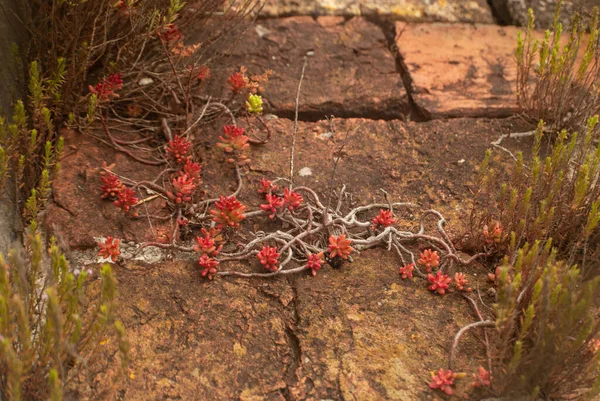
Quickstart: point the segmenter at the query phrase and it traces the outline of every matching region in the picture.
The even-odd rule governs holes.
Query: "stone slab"
[[[517,110],[515,90],[516,72],[516,63],[514,53],[518,28],[476,24],[413,24],[398,22],[396,26],[396,43],[410,75],[415,103],[434,118],[451,117],[503,117],[511,115]]]
[[[395,59],[387,48],[385,38],[380,28],[362,18],[353,18],[347,21],[342,17],[293,17],[275,20],[264,20],[249,28],[225,62],[228,67],[214,68],[210,93],[218,94],[219,89],[225,98],[229,95],[228,87],[221,88],[228,76],[240,65],[248,67],[249,73],[261,73],[269,69],[274,70],[265,89],[264,97],[268,100],[266,112],[273,113],[290,119],[294,114],[296,94],[304,57],[308,54],[308,62],[301,90],[299,110],[304,119],[316,120],[324,119],[327,114],[339,117],[404,118],[409,108],[406,92],[400,75],[396,70]]]
[[[466,1],[462,0],[434,0],[430,1],[418,0],[307,0],[302,1],[294,0],[267,0],[261,14],[270,17],[277,17],[295,15],[342,15],[346,16],[367,15],[378,15],[406,21],[427,22],[437,21],[450,22],[468,22],[493,23],[494,19],[490,8],[485,0]]]

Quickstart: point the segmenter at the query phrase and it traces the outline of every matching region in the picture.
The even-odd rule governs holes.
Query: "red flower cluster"
[[[106,78],[105,78],[94,87],[90,85],[88,87],[91,93],[96,94],[99,99],[104,100],[108,100],[112,97],[120,97],[114,91],[122,89],[123,81],[120,73],[115,73]]]
[[[173,201],[178,204],[185,202],[189,202],[192,200],[191,196],[196,187],[195,183],[193,178],[184,173],[183,172],[180,176],[173,178],[171,184],[175,192],[167,191],[167,196]]]
[[[417,263],[424,265],[429,274],[433,268],[439,266],[440,258],[437,251],[433,251],[430,249],[426,249],[420,253],[420,258]]]
[[[299,207],[303,200],[302,196],[299,194],[288,188],[287,187],[284,191],[283,199],[284,207],[286,207],[291,211],[295,208]]]
[[[257,257],[262,265],[268,270],[273,271],[277,271],[278,259],[280,255],[279,254],[276,247],[263,246],[261,250],[257,255]]]
[[[164,40],[168,42],[176,41],[182,39],[182,35],[178,29],[176,28],[174,24],[167,24],[159,34],[159,37]]]
[[[123,186],[120,190],[117,195],[117,199],[114,201],[114,205],[121,209],[121,210],[125,212],[129,212],[131,208],[137,204],[138,200],[135,196],[135,192],[129,188]]]
[[[337,237],[333,236],[333,235],[329,237],[329,241],[328,250],[331,258],[338,256],[346,260],[350,254],[354,249],[350,245],[352,242],[352,240],[345,237],[347,236],[343,234]]]
[[[247,77],[245,76],[244,72],[236,72],[229,77],[227,81],[229,83],[231,91],[235,94],[238,94],[242,89],[246,88],[247,85],[249,81]]]
[[[218,234],[221,232],[217,229],[211,228],[209,232],[206,229],[202,228],[203,237],[197,236],[195,239],[197,243],[193,248],[195,252],[202,253],[206,254],[210,256],[217,256],[222,249],[223,245],[217,243],[222,241],[222,237]]]
[[[399,268],[399,274],[401,275],[403,279],[412,278],[413,276],[413,272],[415,267],[414,263],[411,263]]]
[[[204,277],[208,277],[209,280],[212,280],[213,276],[217,271],[216,267],[219,263],[218,261],[210,257],[206,254],[202,254],[202,255],[199,259],[199,264],[202,269],[201,274]]]
[[[427,277],[428,281],[433,284],[429,286],[429,290],[439,293],[441,295],[445,294],[449,287],[449,283],[452,281],[451,278],[446,275],[442,274],[439,270],[436,275],[428,274]]]
[[[175,135],[173,139],[169,141],[165,148],[168,157],[175,161],[177,163],[184,163],[191,157],[187,155],[191,144],[184,136]]]
[[[267,204],[261,204],[259,208],[266,213],[270,213],[269,218],[273,219],[278,209],[282,207],[284,203],[284,199],[278,197],[274,195],[268,194],[267,193],[266,198]]]
[[[223,150],[229,154],[235,150],[243,150],[249,148],[249,138],[245,134],[245,130],[241,127],[237,127],[233,125],[223,125],[224,136],[219,136],[220,141],[215,145]]]
[[[218,209],[212,209],[208,212],[213,216],[213,221],[219,225],[219,227],[225,226],[229,226],[233,228],[238,228],[241,221],[245,219],[244,210],[245,212],[245,206],[238,201],[235,196],[225,197],[221,195],[219,201],[215,202],[215,207]]]
[[[307,256],[307,268],[311,270],[311,272],[312,276],[316,276],[318,269],[319,271],[322,266],[323,262],[323,252],[321,252],[317,254],[312,254],[308,253]]]
[[[439,389],[443,392],[448,395],[452,395],[453,393],[452,386],[454,385],[454,381],[456,377],[452,370],[448,370],[440,369],[434,376],[432,373],[432,382],[428,384],[431,389]]]
[[[481,366],[479,366],[477,374],[473,374],[474,381],[472,384],[473,387],[475,387],[490,386],[492,378],[491,373]]]
[[[124,186],[122,182],[118,178],[115,174],[111,173],[103,175],[100,178],[102,182],[100,189],[102,192],[101,198],[104,199],[109,198],[113,198],[117,197],[118,193]]]
[[[454,278],[456,288],[460,291],[461,291],[469,292],[473,290],[468,286],[468,281],[465,274],[463,273],[455,273]]]
[[[380,209],[379,213],[372,221],[373,224],[371,228],[373,229],[373,230],[379,226],[387,227],[392,225],[396,223],[397,219],[394,218],[392,213],[390,210],[386,210]]]
[[[114,240],[112,236],[108,236],[103,244],[102,243],[98,243],[99,248],[100,246],[100,250],[97,255],[106,258],[110,258],[115,263],[120,253],[119,247],[120,243],[120,239],[115,239]]]
[[[261,179],[260,186],[257,192],[266,194],[270,192],[272,192],[271,193],[277,189],[277,186],[272,184],[272,181],[268,180],[264,177]]]

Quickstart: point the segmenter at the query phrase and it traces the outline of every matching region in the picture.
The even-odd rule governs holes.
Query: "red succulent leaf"
[[[220,252],[223,246],[224,245],[218,245],[215,238],[208,234],[208,231],[203,237],[197,236],[195,239],[197,243],[193,248],[195,252],[207,254],[211,256],[217,256]]]
[[[259,208],[266,213],[270,213],[269,218],[273,219],[278,209],[284,205],[284,199],[278,197],[274,195],[268,194],[267,193],[266,198],[267,204],[261,204]]]
[[[273,271],[278,271],[278,266],[277,268],[278,262],[279,254],[276,247],[263,246],[260,252],[256,255],[262,265],[268,270]]]
[[[208,212],[213,216],[213,221],[219,225],[219,227],[228,226],[234,228],[238,228],[241,221],[245,219],[244,210],[245,212],[245,206],[240,203],[235,196],[226,197],[222,196],[215,204],[216,209],[212,209]]]
[[[112,173],[104,174],[100,178],[102,182],[100,189],[102,192],[101,199],[109,198],[113,198],[117,197],[119,191],[123,188],[123,184],[116,175]]]
[[[207,277],[210,280],[212,280],[213,276],[217,271],[216,267],[219,263],[218,261],[210,257],[206,254],[202,254],[199,260],[199,264],[202,269],[201,274],[203,277]]]
[[[210,69],[206,66],[200,66],[198,70],[196,76],[196,77],[199,81],[203,81],[211,77],[211,73]]]
[[[438,271],[435,276],[428,273],[427,278],[430,283],[432,283],[428,288],[432,291],[439,293],[440,295],[444,295],[449,288],[449,285],[452,280],[446,275],[442,274],[442,272]]]
[[[413,276],[413,271],[415,267],[414,263],[411,263],[399,268],[399,273],[402,277],[403,279],[412,278]]]
[[[108,236],[104,243],[98,243],[99,248],[100,246],[100,250],[97,255],[106,259],[110,258],[115,263],[120,253],[119,247],[120,243],[120,239],[115,239],[114,240],[112,236]]]
[[[439,266],[440,258],[437,251],[433,251],[430,249],[426,249],[420,253],[420,258],[417,262],[425,266],[428,273],[431,272],[432,268]]]
[[[226,125],[222,127],[224,132],[223,136],[219,136],[220,141],[215,145],[223,150],[229,154],[235,150],[241,151],[249,148],[249,137],[245,135],[245,130],[241,127],[237,127],[233,125]]]
[[[303,200],[302,196],[294,191],[287,188],[285,188],[283,197],[284,203],[284,207],[286,207],[291,211],[295,208],[299,207]]]
[[[135,192],[129,188],[123,186],[120,190],[117,195],[117,199],[114,201],[114,205],[121,209],[122,211],[126,212],[130,211],[131,207],[135,206],[138,202],[138,198],[135,196]]]
[[[312,276],[316,276],[318,270],[321,269],[323,262],[323,252],[320,252],[316,254],[307,253],[307,268],[311,270],[311,272]]]
[[[448,395],[452,395],[453,393],[452,387],[454,383],[456,376],[451,370],[447,370],[441,369],[434,375],[432,372],[432,382],[428,384],[431,389],[438,389]]]
[[[191,146],[191,142],[190,142],[183,136],[175,135],[173,139],[169,141],[165,148],[168,157],[173,160],[178,164],[186,162],[190,158],[187,154]]]
[[[350,254],[354,249],[350,245],[352,242],[352,240],[345,237],[347,236],[343,234],[337,237],[333,236],[333,235],[329,237],[329,241],[328,250],[331,258],[338,256],[346,260]]]
[[[372,227],[373,230],[379,226],[387,227],[392,225],[396,223],[397,219],[394,218],[392,213],[390,210],[386,210],[380,209],[379,213],[372,221],[373,224]]]
[[[454,278],[456,288],[460,291],[470,292],[472,290],[468,285],[468,281],[465,274],[463,273],[455,273]]]
[[[490,386],[492,378],[491,373],[481,366],[479,366],[477,374],[473,374],[474,381],[472,384],[473,387],[475,387]]]

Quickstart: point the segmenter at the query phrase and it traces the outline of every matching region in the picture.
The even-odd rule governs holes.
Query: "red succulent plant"
[[[336,237],[332,235],[329,238],[329,242],[328,249],[330,258],[333,258],[337,256],[341,257],[343,259],[347,259],[350,254],[354,249],[350,246],[353,240],[347,239],[345,234],[341,235]]]
[[[174,191],[167,191],[167,196],[173,201],[178,204],[185,202],[189,202],[193,199],[191,196],[196,187],[193,179],[186,174],[179,175],[180,176],[173,178],[171,183]]]
[[[245,206],[240,203],[235,196],[225,197],[221,195],[219,201],[215,202],[216,209],[212,209],[208,212],[213,216],[213,221],[219,225],[219,227],[226,226],[234,228],[238,228],[241,221],[245,219],[244,210],[245,212]]]
[[[276,247],[263,246],[260,252],[256,255],[262,265],[268,270],[273,271],[277,271],[278,267],[277,266],[279,262],[278,259],[280,255],[279,254]]]
[[[379,213],[372,221],[373,224],[371,228],[373,229],[373,230],[379,226],[387,227],[392,225],[396,223],[397,219],[394,218],[392,213],[390,210],[386,210],[380,209]]]
[[[288,188],[285,188],[284,191],[283,199],[284,203],[284,207],[287,207],[291,212],[295,208],[299,207],[303,200],[302,196],[296,192],[293,191]]]
[[[202,166],[198,163],[194,162],[190,159],[188,159],[185,163],[182,170],[181,174],[186,174],[191,178],[197,183],[201,182],[200,181],[200,174]]]
[[[405,266],[399,268],[399,273],[403,279],[412,278],[413,276],[413,272],[415,267],[414,263],[410,263],[410,264],[403,265]]]
[[[450,369],[447,370],[441,369],[434,375],[432,372],[432,382],[428,384],[431,389],[438,389],[448,395],[453,395],[452,385],[453,387],[456,376]]]
[[[472,384],[473,387],[475,387],[490,386],[492,378],[491,373],[481,366],[479,366],[477,374],[473,374],[474,381]]]
[[[272,184],[272,181],[268,180],[267,179],[263,177],[261,180],[259,189],[258,190],[259,193],[263,193],[266,194],[271,192],[271,193],[277,189],[277,186]]]
[[[106,259],[111,258],[112,262],[116,262],[118,257],[121,253],[119,249],[120,243],[120,239],[115,239],[114,240],[112,236],[108,236],[104,243],[98,243],[99,248],[100,246],[100,250],[97,255]]]
[[[424,265],[428,273],[431,272],[432,268],[439,266],[440,259],[439,255],[437,251],[433,251],[430,249],[426,249],[420,253],[420,258],[417,263]]]
[[[311,272],[312,276],[316,276],[318,270],[320,270],[322,266],[323,262],[323,252],[320,252],[316,254],[307,253],[307,268],[311,270]]]
[[[199,264],[202,269],[201,274],[203,277],[207,277],[210,280],[212,280],[213,276],[217,271],[216,267],[219,263],[218,261],[210,257],[206,254],[202,254],[199,260]]]
[[[116,175],[112,173],[104,174],[100,178],[102,182],[100,189],[102,192],[101,199],[109,198],[113,198],[117,197],[119,191],[123,188],[123,184]]]
[[[495,220],[491,222],[490,227],[487,225],[484,226],[483,231],[483,235],[487,244],[499,243],[502,242],[503,236],[503,230],[498,221]]]
[[[468,281],[465,274],[463,273],[455,273],[454,278],[455,285],[458,290],[468,292],[472,291],[472,290],[468,285]]]
[[[246,87],[249,81],[247,77],[245,75],[243,71],[241,72],[236,72],[229,77],[227,81],[229,83],[231,91],[235,94],[237,94],[243,89]]]
[[[284,204],[284,199],[278,197],[274,195],[268,194],[267,193],[266,198],[267,204],[261,204],[259,208],[266,213],[270,213],[269,216],[270,219],[273,219],[279,208],[281,208]]]
[[[217,244],[217,240],[216,237],[211,236],[207,231],[203,229],[205,232],[203,237],[198,236],[197,235],[195,239],[197,243],[193,248],[195,252],[202,253],[206,254],[210,256],[217,256],[222,249],[223,245],[221,244]]]
[[[88,88],[90,92],[94,94],[101,100],[108,100],[112,97],[119,97],[119,95],[114,91],[122,89],[123,85],[123,81],[120,73],[113,73],[107,78],[103,78],[101,82],[97,83],[95,87],[89,85]]]
[[[131,207],[135,206],[138,202],[138,198],[135,196],[135,192],[131,189],[124,186],[118,191],[117,198],[114,202],[115,207],[116,206],[126,213],[130,211]]]
[[[191,142],[190,142],[183,136],[175,135],[173,139],[169,141],[165,148],[168,157],[173,160],[177,163],[182,163],[186,162],[190,158],[187,154],[191,146]]]
[[[427,277],[428,281],[432,284],[428,288],[432,291],[439,293],[441,295],[445,294],[449,287],[450,282],[452,281],[451,278],[446,275],[442,274],[442,272],[438,271],[435,276],[428,274]]]
[[[249,148],[249,137],[245,135],[245,130],[241,127],[237,127],[233,125],[224,125],[223,128],[223,136],[219,136],[220,141],[215,145],[223,150],[229,154],[235,150],[243,150]]]

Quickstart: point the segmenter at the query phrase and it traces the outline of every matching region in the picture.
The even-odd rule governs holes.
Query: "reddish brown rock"
[[[516,47],[517,28],[475,24],[409,24],[398,22],[396,26],[397,35],[396,42],[412,80],[413,97],[417,106],[422,108],[434,118],[451,117],[504,117],[512,114],[517,110],[515,90],[516,72],[516,62],[513,54]]]
[[[408,108],[408,101],[400,75],[396,70],[394,57],[386,47],[384,35],[379,27],[361,18],[353,18],[348,21],[341,17],[294,17],[276,20],[263,20],[248,29],[227,61],[228,68],[214,68],[212,82],[214,89],[210,93],[220,90],[222,84],[238,65],[247,66],[250,73],[261,73],[269,69],[274,70],[263,97],[268,101],[266,111],[277,114],[281,117],[291,118],[294,112],[297,88],[301,73],[304,56],[308,55],[308,62],[301,90],[299,111],[305,119],[318,120],[330,115],[338,117],[405,118]],[[229,96],[229,90],[226,84],[222,96]]]

